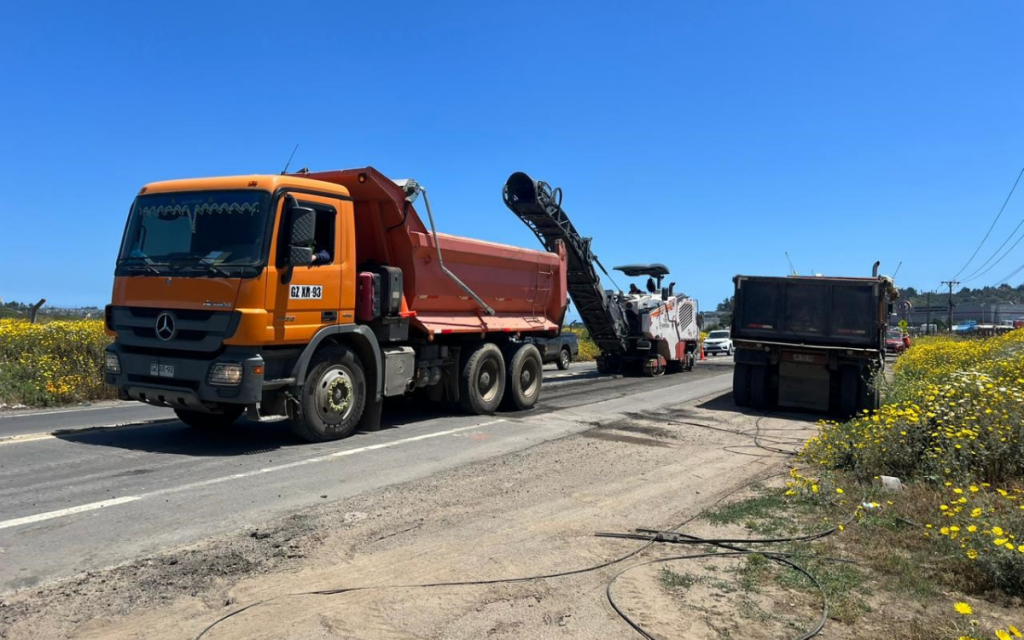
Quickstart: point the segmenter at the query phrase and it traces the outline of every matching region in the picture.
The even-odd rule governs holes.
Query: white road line
[[[0,522],[0,529],[35,523],[56,518],[90,511],[107,507],[141,500],[143,496],[124,496],[126,497],[117,498],[68,508]]]
[[[137,496],[131,496],[64,509],[0,522],[0,529],[38,522],[101,508],[213,485],[317,463],[370,451],[377,450],[482,428],[505,422],[504,418],[465,427],[425,434],[404,439],[345,450],[284,464],[267,467],[255,470],[162,489]]]

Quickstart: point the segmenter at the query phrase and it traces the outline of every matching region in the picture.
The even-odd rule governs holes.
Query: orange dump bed
[[[405,192],[396,184],[372,168],[303,174],[302,177],[343,185],[348,189],[354,201],[357,261],[361,264],[386,264],[401,267],[404,280],[404,307],[412,317],[412,325],[430,336],[453,333],[553,333],[559,330],[568,304],[565,250],[560,247],[558,253],[543,252],[445,234],[438,234],[444,265],[494,310],[494,315],[488,315],[473,298],[444,273],[438,263],[434,237],[422,221],[413,206],[405,202]]]

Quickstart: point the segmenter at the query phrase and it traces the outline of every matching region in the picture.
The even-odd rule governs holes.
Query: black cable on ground
[[[704,538],[674,531],[683,525],[668,531],[638,529],[639,534],[596,533],[601,537],[645,539],[655,542],[679,544],[703,544],[727,549],[728,553],[718,553],[712,552],[652,560],[636,564],[621,571],[611,579],[606,588],[606,596],[611,607],[625,622],[647,640],[658,640],[628,616],[626,612],[615,603],[611,591],[613,583],[626,572],[638,567],[675,560],[758,554],[798,571],[810,579],[820,592],[823,606],[822,615],[817,625],[811,630],[795,640],[807,640],[818,634],[823,628],[828,616],[828,602],[826,593],[820,582],[804,568],[787,559],[798,554],[773,551],[760,551],[738,546],[735,544],[775,544],[787,542],[804,542],[824,538],[838,531],[842,527],[851,523],[858,516],[855,510],[844,522],[828,529],[811,534],[778,538],[748,538],[738,539],[716,538]],[[845,559],[818,557],[816,559],[836,562],[849,562]]]
[[[307,591],[284,594],[252,603],[222,616],[203,629],[193,640],[201,640],[213,629],[227,620],[253,608],[290,597],[317,596],[315,595],[329,596],[361,591],[471,586],[480,586],[500,584],[510,584],[564,577],[596,571],[621,562],[637,555],[654,545],[656,541],[650,540],[636,549],[626,554],[598,564],[572,570],[547,574],[485,580],[473,580],[397,585],[360,586],[343,588]],[[783,474],[776,473],[761,477],[745,483],[720,497],[707,508],[676,525],[672,529],[678,529],[695,520],[709,508],[716,506],[728,498],[760,482]]]
[[[640,635],[648,640],[659,640],[634,621],[616,604],[612,595],[612,587],[616,580],[626,573],[639,567],[679,560],[696,559],[716,557],[741,556],[757,553],[747,550],[720,553],[710,552],[656,559],[636,564],[622,570],[611,579],[606,587],[606,597],[610,605],[619,616]],[[785,558],[782,553],[762,553],[763,556],[775,562],[788,566],[806,576],[819,591],[822,599],[822,614],[815,626],[809,631],[793,640],[809,640],[822,631],[827,620],[829,610],[827,596],[823,586],[818,579],[802,567]]]

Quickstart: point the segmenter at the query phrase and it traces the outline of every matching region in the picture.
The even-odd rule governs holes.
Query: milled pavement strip
[[[261,468],[256,470],[163,489],[135,496],[127,496],[9,520],[0,521],[0,529],[4,529],[38,522],[98,509],[207,486],[321,462],[374,450],[386,448],[486,427],[507,421],[500,419],[465,427],[431,433],[413,437],[346,450],[284,464]]]

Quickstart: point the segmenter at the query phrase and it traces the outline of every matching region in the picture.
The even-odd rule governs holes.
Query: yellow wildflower
[[[974,612],[971,607],[968,603],[964,602],[958,602],[954,604],[954,608],[956,612],[962,615],[970,615]]]

